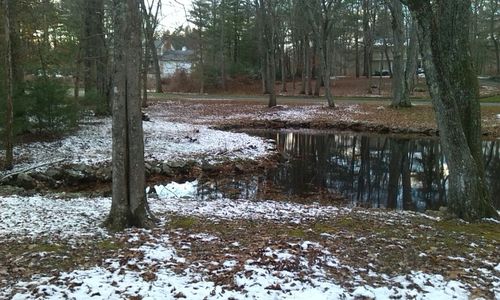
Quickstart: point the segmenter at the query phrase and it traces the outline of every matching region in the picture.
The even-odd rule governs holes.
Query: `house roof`
[[[184,62],[191,61],[194,51],[192,50],[167,50],[161,55],[160,60],[163,61],[177,61]]]

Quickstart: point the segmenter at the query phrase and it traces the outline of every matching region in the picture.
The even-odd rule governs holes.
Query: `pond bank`
[[[89,183],[80,194],[78,181],[57,190],[49,188],[39,195],[14,196],[6,194],[0,195],[0,298],[35,299],[71,297],[105,299],[111,297],[140,298],[235,299],[251,298],[262,299],[337,299],[383,298],[458,299],[479,298],[492,299],[500,297],[500,225],[492,219],[472,224],[454,219],[443,211],[420,213],[350,207],[334,202],[302,203],[294,202],[279,191],[271,191],[267,200],[250,200],[230,191],[214,199],[201,201],[188,197],[165,196],[160,193],[149,194],[150,207],[160,221],[154,230],[131,229],[114,235],[99,227],[110,208],[109,181],[104,180]],[[370,114],[357,106],[347,106],[334,111],[325,108],[281,107],[270,109],[259,106],[229,108],[224,106],[173,102],[153,104],[147,109],[153,122],[145,122],[149,184],[172,180],[189,180],[206,177],[212,180],[263,173],[281,163],[290,163],[290,157],[273,152],[280,144],[242,133],[223,132],[206,126],[240,125],[252,121],[295,120],[303,122],[317,115],[346,122]],[[19,151],[23,168],[42,163],[49,158],[65,159],[64,163],[57,164],[62,180],[80,177],[69,170],[85,172],[82,167],[94,169],[109,165],[110,138],[108,121],[102,120],[71,137],[57,142],[32,144]],[[36,172],[50,172],[48,165]]]

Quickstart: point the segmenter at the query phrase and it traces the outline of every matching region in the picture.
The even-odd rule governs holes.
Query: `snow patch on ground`
[[[442,276],[416,272],[403,276],[389,277],[385,275],[387,282],[387,286],[372,286],[359,281],[356,276],[349,280],[350,290],[328,277],[328,270],[345,267],[338,264],[336,258],[315,243],[306,242],[309,249],[324,253],[311,264],[303,255],[299,256],[289,253],[288,250],[266,248],[264,258],[245,261],[240,270],[233,275],[233,283],[240,290],[228,289],[225,285],[216,284],[209,279],[209,274],[197,271],[195,265],[190,266],[180,272],[175,272],[171,268],[184,261],[169,244],[168,236],[162,236],[156,245],[151,243],[142,246],[136,250],[142,252],[144,259],[140,260],[133,258],[126,261],[115,259],[107,259],[103,266],[63,273],[56,277],[46,277],[36,276],[27,282],[19,282],[7,288],[0,288],[0,297],[14,293],[13,300],[36,299],[128,299],[132,297],[143,299],[171,299],[176,298],[199,299],[356,299],[363,297],[382,299],[397,298],[428,299],[468,299],[469,294],[465,285],[457,281],[445,281]],[[236,260],[227,260],[221,263],[211,262],[220,269],[211,272],[222,272],[233,269],[240,263]],[[274,263],[281,265],[289,264],[298,264],[302,271],[298,272],[288,271],[284,268],[278,268]]]
[[[367,269],[356,269],[343,264],[331,253],[316,242],[304,241],[294,244],[268,246],[262,249],[261,255],[241,262],[235,257],[224,258],[220,261],[189,262],[178,254],[167,234],[155,235],[150,231],[142,230],[137,232],[128,232],[128,242],[140,244],[132,250],[143,254],[132,257],[122,257],[107,259],[102,266],[63,273],[56,277],[37,275],[25,282],[9,282],[10,286],[0,287],[0,299],[15,294],[14,299],[126,299],[139,296],[143,299],[159,299],[185,297],[189,299],[322,299],[354,299],[364,296],[380,299],[397,298],[432,299],[468,299],[469,294],[467,285],[458,281],[447,281],[440,275],[418,272],[392,277],[369,270],[372,277],[383,278],[383,284],[369,285],[358,275]],[[108,198],[85,199],[81,198],[67,200],[35,196],[31,197],[0,197],[0,241],[23,236],[72,239],[84,236],[97,236],[105,238],[107,233],[97,226],[104,220],[112,201]],[[168,198],[150,199],[151,209],[161,217],[166,212],[214,218],[242,219],[240,218],[284,220],[299,222],[324,216],[333,216],[350,212],[333,207],[316,205],[305,205],[270,201],[256,202],[241,200],[235,201],[224,199],[213,201],[202,201]],[[232,283],[239,289],[234,290],[213,281],[210,276],[232,271]],[[347,282],[337,282],[329,274],[348,269],[353,275]],[[219,237],[202,233],[189,236],[206,243],[220,242]],[[217,267],[212,272],[204,268],[207,264]],[[493,285],[494,291],[498,297],[498,286]],[[498,272],[500,265],[496,265],[493,272]]]
[[[159,198],[161,199],[152,203],[153,210],[156,211],[155,204],[159,205],[158,209],[176,213],[180,215],[192,216],[192,215],[218,219],[260,219],[288,221],[299,223],[305,220],[310,220],[325,216],[332,216],[349,213],[350,209],[346,208],[339,208],[331,206],[322,206],[318,204],[299,204],[286,202],[270,201],[251,201],[242,199],[238,200],[223,199],[219,199],[211,201],[201,201],[185,199]]]
[[[107,235],[105,231],[99,227],[104,220],[105,215],[110,209],[111,200],[104,198],[79,198],[67,200],[37,196],[29,197],[23,197],[14,196],[10,197],[0,197],[0,241],[11,237],[20,236],[30,238],[35,238],[41,236],[50,236],[51,238],[76,239],[85,236],[102,236]]]
[[[110,208],[111,198],[85,198],[63,199],[47,196],[35,196],[29,197],[13,196],[11,197],[0,197],[0,240],[4,240],[10,237],[19,236],[34,238],[41,236],[48,236],[64,238],[75,238],[79,236],[106,235],[105,230],[99,227],[104,220]],[[151,208],[156,214],[171,213],[176,213],[180,215],[191,215],[220,219],[261,219],[298,222],[323,216],[332,216],[347,213],[351,210],[316,204],[306,205],[273,201],[255,201],[222,199],[211,201],[205,201],[189,200],[170,197],[166,198],[152,198],[148,200]]]
[[[160,161],[181,159],[194,159],[215,162],[225,159],[255,159],[266,155],[271,146],[262,139],[243,133],[225,132],[208,128],[207,126],[168,122],[162,119],[155,119],[150,122],[143,122],[145,145],[145,154],[146,160],[156,160]],[[112,142],[111,137],[111,120],[107,117],[83,124],[77,132],[63,139],[52,142],[41,142],[19,145],[14,148],[14,157],[21,158],[22,162],[16,163],[14,172],[35,165],[39,165],[62,160],[66,163],[81,163],[91,165],[111,161]]]

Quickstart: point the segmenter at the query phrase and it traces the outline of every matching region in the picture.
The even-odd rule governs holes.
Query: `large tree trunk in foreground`
[[[115,10],[117,15],[116,42],[117,59],[116,63],[117,69],[115,80],[116,93],[113,98],[113,126],[112,133],[113,141],[112,162],[113,166],[112,185],[112,203],[111,210],[105,224],[109,228],[114,231],[133,226],[142,227],[151,227],[153,223],[148,213],[145,191],[144,148],[139,82],[141,57],[141,45],[140,32],[141,28],[139,6],[139,0],[115,1]]]
[[[6,152],[5,158],[4,169],[9,170],[13,168],[13,108],[14,80],[13,73],[12,48],[9,16],[11,13],[8,0],[3,0],[4,16],[4,34],[6,49],[6,57],[5,61],[6,73],[6,104],[5,127],[5,142],[4,144]]]
[[[449,210],[461,218],[468,220],[475,220],[485,217],[494,217],[498,218],[498,214],[492,205],[485,179],[485,175],[481,150],[481,122],[478,86],[478,82],[470,53],[469,32],[471,0],[439,0],[432,3],[428,0],[407,0],[410,10],[416,13],[420,29],[421,52],[423,56],[427,82],[435,109],[441,143],[449,171],[449,192],[448,200]]]

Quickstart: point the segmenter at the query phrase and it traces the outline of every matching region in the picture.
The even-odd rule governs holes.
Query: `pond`
[[[437,138],[415,138],[381,135],[367,135],[352,133],[325,131],[305,131],[253,131],[248,133],[274,140],[282,158],[277,168],[252,176],[227,178],[216,180],[205,178],[182,185],[172,185],[165,190],[171,190],[178,195],[204,200],[222,197],[262,200],[266,199],[299,201],[304,203],[313,202],[343,202],[348,205],[370,207],[423,211],[430,209],[434,210],[446,205],[446,194],[448,175],[448,169]],[[500,209],[500,140],[483,142],[483,152],[490,191],[496,207]]]

